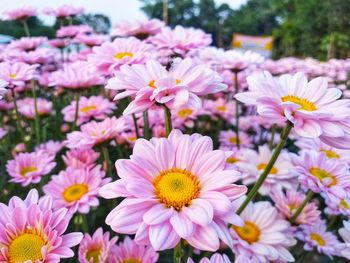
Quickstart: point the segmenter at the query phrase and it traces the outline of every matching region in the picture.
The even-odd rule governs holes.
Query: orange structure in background
[[[271,56],[272,49],[273,45],[273,38],[270,36],[252,36],[233,33],[232,43],[232,47],[234,48],[246,50],[252,50],[261,54],[268,57]]]

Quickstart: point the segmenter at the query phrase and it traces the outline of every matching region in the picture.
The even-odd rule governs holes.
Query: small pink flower
[[[18,49],[24,51],[32,51],[48,41],[47,37],[23,37],[19,39],[12,41],[7,47],[7,48],[12,49]]]
[[[51,181],[43,187],[44,194],[51,196],[54,201],[54,205],[59,208],[64,207],[68,209],[70,214],[73,214],[78,211],[80,213],[85,214],[89,213],[91,207],[95,207],[99,205],[98,192],[100,188],[111,180],[110,178],[105,178],[105,173],[101,170],[101,166],[98,165],[92,169],[76,169],[69,167],[66,170],[62,171],[57,175],[51,177]]]
[[[201,263],[231,263],[231,261],[227,255],[223,254],[223,255],[216,253],[209,258],[203,258],[198,262]],[[191,259],[193,258],[188,258],[187,263],[193,263],[195,262]]]
[[[13,62],[15,63],[7,62],[1,62],[0,65],[0,78],[8,82],[8,87],[13,88],[19,86],[24,86],[26,82],[35,78],[37,65],[29,65],[25,63],[21,62]]]
[[[21,183],[23,187],[33,183],[35,184],[40,182],[42,176],[46,175],[57,165],[54,161],[54,157],[45,154],[39,151],[40,152],[24,153],[20,153],[14,157],[14,159],[8,161],[6,167],[7,171],[12,178],[9,182]]]
[[[35,8],[31,7],[23,7],[11,10],[10,10],[4,13],[6,16],[7,20],[24,20],[30,17],[36,16],[37,15],[37,11]]]
[[[237,138],[236,134],[233,130],[230,130],[226,131],[221,131],[219,135],[219,137],[220,145],[225,147],[229,149],[236,149],[237,147]],[[252,144],[252,140],[247,133],[243,132],[239,132],[239,138],[240,146],[244,148],[247,148],[251,146]]]
[[[160,255],[154,251],[153,248],[138,244],[128,236],[126,236],[123,242],[116,245],[112,247],[111,252],[109,256],[109,263],[120,263],[129,262],[156,263]]]
[[[338,197],[333,195],[324,195],[325,202],[327,207],[324,209],[325,213],[332,215],[338,215],[340,214],[350,217],[350,196],[348,192],[345,197],[341,198]]]
[[[48,15],[54,16],[58,18],[64,18],[66,17],[78,15],[83,13],[84,12],[84,8],[82,7],[75,7],[70,5],[66,5],[66,4],[56,8],[48,8],[44,9],[44,13]]]
[[[110,239],[110,233],[108,232],[103,233],[103,229],[101,227],[96,230],[91,237],[88,233],[85,233],[84,237],[80,243],[79,248],[78,255],[80,263],[93,263],[91,262],[105,263],[110,262],[110,255],[111,249],[115,244],[118,238],[119,237],[114,237]]]
[[[32,98],[24,98],[26,99],[19,100],[17,101],[18,109],[19,113],[29,119],[34,119],[35,117],[35,110],[34,99]],[[52,110],[53,104],[52,102],[42,98],[37,98],[37,105],[38,115],[42,116],[46,116],[50,114]]]
[[[221,66],[227,69],[229,69],[233,71],[241,71],[249,67],[250,66],[259,64],[263,62],[265,58],[258,53],[250,51],[242,52],[234,50],[230,50],[223,53],[222,53],[220,59],[219,57],[218,62],[221,64],[218,66]]]
[[[50,140],[46,142],[39,145],[35,148],[35,151],[40,151],[44,153],[44,154],[51,155],[55,157],[58,152],[60,152],[63,147],[63,143],[59,141],[56,141]]]
[[[350,260],[350,222],[348,221],[343,221],[343,223],[344,227],[338,230],[339,234],[343,240],[345,242],[340,244],[337,247],[338,253],[342,256]]]
[[[95,164],[96,160],[99,158],[100,154],[91,149],[72,149],[68,151],[67,151],[65,155],[61,157],[65,163],[68,167],[71,167],[76,169],[87,168],[91,168],[96,165]]]
[[[74,253],[70,248],[80,243],[83,237],[82,233],[74,232],[64,235],[70,221],[70,217],[65,208],[55,209],[52,207],[53,202],[52,198],[48,197],[39,198],[37,190],[33,189],[28,194],[25,201],[16,196],[12,197],[7,205],[0,203],[1,210],[0,225],[0,239],[1,245],[0,262],[47,262],[58,263],[61,259],[74,257]]]
[[[89,34],[93,32],[94,30],[90,26],[86,25],[72,25],[68,26],[64,26],[57,30],[56,35],[57,38],[73,38],[80,34]]]
[[[222,98],[220,98],[216,100],[206,100],[204,104],[204,108],[210,113],[216,116],[218,116],[224,119],[224,120],[232,122],[235,115],[235,102],[233,101],[228,101]]]
[[[73,42],[77,42],[83,44],[84,44],[89,47],[98,46],[105,42],[109,40],[109,36],[105,35],[91,34],[88,35],[84,34],[78,34],[73,40]]]
[[[155,35],[161,31],[161,28],[165,26],[164,22],[158,19],[152,19],[148,20],[144,20],[124,21],[119,23],[112,28],[112,32],[111,35],[114,36],[121,36],[123,37],[134,36],[140,39],[144,39],[151,35]]]
[[[0,100],[2,99],[5,94],[6,94],[8,90],[7,89],[9,83],[7,81],[0,79]]]

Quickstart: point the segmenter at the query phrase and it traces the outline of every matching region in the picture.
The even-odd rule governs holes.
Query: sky
[[[73,5],[79,7],[84,7],[88,13],[101,13],[109,16],[113,25],[119,21],[137,19],[141,19],[146,17],[140,9],[142,3],[138,0],[70,0],[24,0],[6,0],[6,5],[1,3],[0,8],[0,14],[7,10],[14,9],[23,6],[32,6],[37,8],[40,10],[46,7],[56,7],[65,4]],[[227,3],[234,9],[238,8],[248,0],[216,0],[217,4]],[[53,23],[54,19],[46,16],[41,16],[45,24],[49,24]],[[0,2],[5,2],[5,0],[0,0]]]

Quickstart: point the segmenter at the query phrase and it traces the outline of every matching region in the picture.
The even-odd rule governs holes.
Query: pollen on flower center
[[[86,258],[90,263],[91,261],[92,259],[92,263],[99,263],[99,257],[101,253],[101,249],[100,248],[97,248],[89,250],[86,254]]]
[[[237,144],[237,138],[235,136],[231,136],[229,139],[229,142],[232,144]]]
[[[8,248],[9,263],[26,262],[34,262],[41,261],[43,258],[41,251],[42,248],[45,244],[45,240],[41,236],[34,234],[27,233],[23,233],[23,234],[15,238],[10,244]]]
[[[227,163],[232,164],[240,160],[234,157],[228,157],[226,160]]]
[[[260,165],[259,163],[257,167],[258,169],[259,170],[264,170],[266,168],[267,164],[265,163],[260,163]],[[277,168],[273,167],[272,168],[269,173],[270,174],[277,174],[278,171]]]
[[[129,58],[133,57],[133,53],[127,52],[122,52],[115,54],[114,57],[115,58],[119,60],[124,58],[125,57],[131,57]]]
[[[318,245],[323,246],[326,244],[326,243],[322,236],[316,233],[311,233],[310,236],[311,239],[318,243]]]
[[[340,206],[346,210],[349,210],[349,206],[347,202],[343,199],[342,198],[339,204],[339,206]]]
[[[318,110],[317,109],[314,103],[306,99],[300,98],[294,95],[289,95],[281,98],[283,102],[288,102],[286,101],[292,102],[299,105],[300,106],[299,110],[312,111]]]
[[[319,168],[314,167],[312,168],[311,168],[309,172],[314,176],[320,180],[322,182],[324,179],[329,178],[333,181],[328,185],[331,186],[336,185],[337,183],[336,177],[324,170]]]
[[[259,240],[260,234],[260,230],[257,225],[249,221],[245,221],[245,225],[242,227],[237,226],[233,226],[233,228],[236,232],[240,238],[246,241],[250,244],[251,244]]]
[[[28,166],[30,167],[24,167],[20,170],[20,174],[21,176],[26,177],[27,174],[33,172],[37,171],[37,167],[33,166]]]
[[[332,159],[333,158],[340,158],[340,155],[339,155],[333,151],[329,150],[321,150],[321,152],[324,152],[328,158]]]
[[[138,259],[131,258],[129,259],[125,259],[121,262],[124,263],[142,263],[142,261]]]
[[[220,106],[216,107],[217,110],[221,112],[225,112],[226,111],[226,107],[224,106]]]
[[[188,108],[185,108],[178,111],[178,113],[179,117],[183,119],[187,118],[189,116],[193,113],[193,110]]]
[[[83,184],[75,184],[66,188],[63,193],[63,198],[64,196],[65,201],[70,202],[77,201],[81,199],[88,191],[88,189],[87,185]]]
[[[148,84],[148,86],[155,89],[156,88],[155,84],[155,80],[151,80]]]
[[[199,182],[196,176],[187,171],[180,169],[174,168],[162,172],[154,178],[153,183],[155,190],[155,194],[161,203],[162,203],[168,208],[172,207],[179,212],[183,206],[189,206],[192,200],[197,198],[200,191]]]
[[[13,73],[9,75],[9,78],[15,79],[17,76],[17,74]]]
[[[81,108],[81,110],[80,111],[84,113],[87,113],[88,111],[95,110],[97,107],[93,105],[89,106],[88,106]]]

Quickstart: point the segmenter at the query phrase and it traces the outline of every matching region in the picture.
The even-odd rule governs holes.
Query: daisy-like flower
[[[123,66],[115,75],[115,77],[109,80],[106,88],[122,91],[114,97],[118,99],[130,96],[135,98],[125,110],[123,114],[128,114],[142,112],[157,103],[164,105],[171,109],[180,107],[201,108],[201,103],[200,96],[218,92],[226,89],[228,87],[222,81],[219,75],[208,67],[201,65],[195,65],[192,59],[188,58],[183,60],[178,60],[169,71],[158,62],[154,60],[149,61],[144,65]]]
[[[204,104],[204,108],[209,112],[226,120],[227,121],[232,121],[232,120],[235,115],[235,102],[233,101],[228,101],[222,98],[220,98],[216,100],[205,100]]]
[[[227,223],[242,224],[240,218],[234,213],[231,202],[245,193],[248,188],[234,184],[239,178],[239,173],[234,170],[225,170],[226,158],[225,152],[219,150],[213,151],[211,138],[197,134],[191,136],[182,134],[179,130],[173,130],[167,138],[154,138],[150,141],[140,139],[136,141],[131,158],[126,160],[120,159],[116,161],[116,167],[120,179],[101,188],[100,194],[105,198],[127,197],[106,217],[106,222],[115,232],[127,234],[136,234],[135,241],[140,244],[151,245],[156,250],[162,250],[174,248],[182,238],[194,247],[202,250],[215,251],[219,248],[220,239],[227,244],[231,244],[227,227]]]
[[[221,66],[227,69],[229,69],[233,71],[241,71],[249,67],[250,66],[259,64],[263,62],[264,61],[264,57],[260,55],[261,54],[255,52],[249,51],[242,52],[234,50],[230,50],[223,53],[222,52],[219,59],[220,65]]]
[[[41,151],[45,153],[43,154],[51,155],[55,157],[58,152],[60,152],[63,146],[63,143],[59,141],[56,141],[50,140],[46,142],[39,145],[35,148],[35,151]]]
[[[226,148],[231,149],[236,149],[237,147],[237,139],[236,134],[233,130],[230,130],[226,131],[221,131],[219,135],[219,139],[220,145]],[[243,132],[240,131],[239,133],[240,147],[245,148],[249,148],[251,145],[252,147],[252,140],[247,133]]]
[[[68,151],[67,151],[65,155],[61,157],[65,163],[68,167],[71,167],[76,169],[87,168],[91,168],[96,165],[95,164],[96,160],[99,158],[100,154],[91,149],[72,149]]]
[[[288,221],[280,218],[276,209],[269,202],[263,201],[264,202],[250,203],[240,215],[244,222],[244,226],[237,226],[233,225],[231,228],[231,234],[233,238],[233,251],[237,257],[243,255],[252,260],[246,262],[254,262],[267,263],[272,261],[283,262],[290,262],[294,261],[292,254],[288,251],[288,247],[293,246],[295,241],[288,233],[290,225]],[[234,202],[237,207],[238,208],[243,198]]]
[[[0,79],[0,101],[7,92],[7,88],[9,83],[6,81],[2,79]]]
[[[294,130],[299,136],[311,138],[319,138],[331,146],[331,141],[335,143],[343,138],[348,140],[349,136],[349,128],[350,104],[350,100],[343,99],[337,100],[341,97],[342,91],[336,88],[327,88],[327,79],[322,77],[316,78],[309,82],[303,73],[298,73],[294,75],[285,74],[276,79],[270,73],[266,72],[250,76],[246,79],[249,85],[249,91],[234,95],[240,101],[249,105],[256,105],[258,113],[265,118],[272,120],[276,123],[290,122],[294,125]],[[340,148],[348,147],[343,145]]]
[[[46,195],[52,196],[55,206],[59,208],[64,207],[68,209],[70,214],[73,214],[78,211],[79,213],[86,214],[90,211],[90,207],[95,207],[99,205],[98,192],[101,187],[110,181],[110,178],[104,178],[106,173],[101,170],[101,166],[98,165],[92,169],[76,169],[69,167],[55,176],[52,176],[51,181],[42,188]]]
[[[227,255],[223,254],[223,255],[216,253],[209,258],[203,258],[198,262],[201,263],[231,263],[231,261]],[[188,258],[187,263],[194,263],[193,259],[192,258]]]
[[[32,98],[25,98],[17,101],[18,108],[18,112],[22,115],[29,119],[34,119],[35,117],[35,110],[34,99]],[[52,110],[53,104],[52,102],[42,98],[37,98],[37,111],[39,116],[46,116],[50,114]]]
[[[346,196],[341,198],[338,197],[333,195],[327,195],[323,196],[325,200],[325,202],[327,206],[324,211],[325,211],[325,213],[332,215],[337,215],[341,214],[347,216],[349,219],[350,217],[350,197],[348,193],[346,193]]]
[[[116,107],[115,103],[111,102],[107,99],[100,96],[92,96],[88,98],[86,97],[80,97],[79,102],[79,110],[78,115],[77,124],[80,125],[85,122],[88,122],[92,118],[100,120],[105,119],[107,115],[111,114]],[[76,106],[76,102],[72,100],[71,104],[62,109],[62,113],[66,122],[73,122],[75,117]]]
[[[162,31],[154,36],[151,37],[147,40],[151,43],[156,46],[157,49],[161,50],[165,50],[167,55],[172,55],[176,54],[184,57],[188,52],[198,50],[209,45],[212,41],[211,35],[207,34],[203,31],[199,29],[191,28],[185,28],[179,25],[178,25],[173,29],[168,27],[162,28]]]
[[[285,192],[281,191],[273,191],[270,197],[275,202],[275,206],[283,217],[288,220],[290,220],[305,199],[305,195],[302,193],[292,189],[293,190],[286,190]],[[320,220],[321,213],[318,209],[317,203],[313,202],[308,202],[308,203],[297,218],[295,222],[298,224],[314,224]]]
[[[164,22],[158,19],[152,19],[148,20],[144,20],[124,21],[119,23],[112,28],[111,36],[120,36],[124,37],[133,36],[139,39],[146,39],[148,36],[153,35],[160,33],[161,29],[165,25]]]
[[[40,46],[48,41],[47,37],[23,37],[19,39],[12,41],[7,47],[7,48],[12,49],[16,49],[24,51],[30,51],[34,50]]]
[[[172,121],[173,127],[177,127],[180,128],[184,126],[189,127],[193,127],[194,123],[194,120],[197,119],[198,116],[200,112],[200,109],[183,107],[179,107],[181,108],[176,108],[171,111]]]
[[[343,221],[343,223],[344,227],[339,229],[338,231],[340,235],[344,242],[344,243],[339,244],[337,247],[338,253],[342,256],[350,260],[350,222],[348,221]]]
[[[84,44],[89,47],[98,46],[102,44],[104,42],[109,41],[109,36],[100,34],[88,34],[90,35],[82,34],[78,34],[73,40],[73,42],[77,42],[83,44]]]
[[[328,159],[325,153],[320,153],[312,151],[303,151],[300,156],[294,158],[295,168],[294,166],[293,171],[299,176],[298,179],[302,186],[306,188],[311,190],[316,193],[320,193],[324,195],[332,194],[340,198],[346,197],[346,191],[348,191],[350,187],[349,173],[348,166],[336,159]]]
[[[118,38],[111,42],[107,42],[98,47],[93,47],[93,53],[89,55],[88,60],[91,64],[95,66],[99,73],[107,75],[113,74],[117,70],[123,65],[137,64],[141,64],[147,61],[151,57],[152,46],[144,43],[141,41],[133,37],[128,38]]]
[[[24,86],[26,82],[35,78],[35,71],[37,67],[37,65],[29,65],[25,63],[21,62],[11,62],[5,61],[7,62],[1,62],[0,65],[0,78],[4,80],[8,83],[8,88],[20,87]]]
[[[44,13],[48,15],[54,16],[58,18],[64,18],[66,17],[78,15],[83,13],[84,12],[84,8],[80,7],[77,7],[69,5],[62,5],[62,6],[55,8],[48,8],[44,9]]]
[[[262,195],[267,195],[273,190],[290,189],[295,188],[297,184],[296,175],[291,173],[289,171],[293,166],[290,156],[288,152],[282,152],[279,156],[277,160],[271,170],[268,176],[262,185],[259,189],[259,193]],[[263,172],[272,156],[272,152],[267,145],[262,145],[264,146],[259,146],[258,151],[250,149],[246,149],[245,151],[242,151],[242,155],[240,160],[235,163],[241,173],[242,171],[242,179],[244,184],[247,185],[254,184],[258,179],[261,173]]]
[[[303,230],[297,233],[297,238],[305,242],[304,249],[308,251],[312,251],[315,247],[318,252],[326,255],[332,259],[334,255],[338,256],[338,252],[336,248],[340,245],[340,243],[335,235],[331,232],[327,232],[327,228],[326,224],[324,220],[312,225],[302,225],[301,228]]]
[[[7,20],[24,20],[30,17],[36,16],[37,15],[37,11],[35,8],[31,7],[23,7],[11,10],[10,10],[4,13],[6,17]]]
[[[93,28],[87,25],[69,25],[71,26],[66,26],[62,27],[56,31],[56,37],[61,38],[73,38],[80,34],[90,34],[94,32]]]
[[[32,183],[40,183],[41,177],[49,173],[56,165],[54,161],[54,157],[50,155],[46,155],[44,152],[38,151],[39,152],[25,153],[20,153],[15,156],[14,159],[7,162],[6,169],[12,179],[9,182],[20,183],[24,186],[26,186]]]
[[[67,209],[63,208],[57,210],[52,208],[53,200],[49,197],[39,198],[37,190],[33,189],[28,193],[25,201],[16,196],[11,198],[8,205],[0,203],[0,209],[1,213],[0,222],[0,245],[1,249],[0,258],[0,262],[46,262],[59,263],[60,259],[73,257],[74,253],[70,248],[78,244],[84,236],[80,233],[76,232],[64,234],[71,218],[67,213]]]
[[[119,243],[119,244],[112,247],[109,257],[109,263],[122,263],[126,262],[135,263],[154,263],[158,261],[159,255],[152,247],[148,246],[140,245],[138,244],[128,236],[126,236],[123,242]]]
[[[66,142],[67,147],[72,148],[78,148],[82,149],[91,148],[96,145],[103,143],[106,143],[115,138],[119,133],[124,131],[126,127],[125,119],[121,118],[117,119],[115,116],[111,118],[107,118],[100,122],[92,121],[81,126],[81,131],[75,131],[68,134]]]
[[[114,237],[110,239],[110,232],[103,233],[103,229],[101,227],[96,230],[91,237],[87,232],[84,237],[80,243],[79,248],[78,255],[80,263],[105,263],[109,262],[109,256],[111,249],[115,244],[118,238],[119,237]]]

